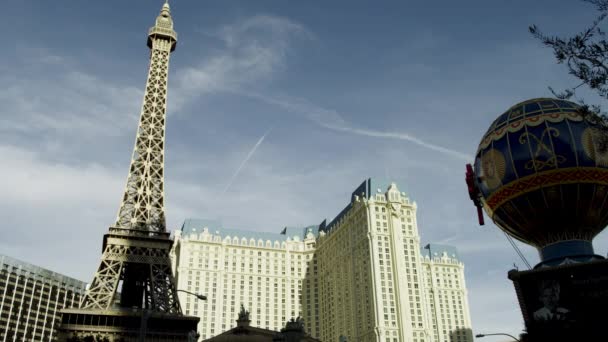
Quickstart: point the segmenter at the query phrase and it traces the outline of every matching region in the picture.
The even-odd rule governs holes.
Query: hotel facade
[[[308,334],[323,341],[392,342],[468,342],[473,340],[464,274],[464,267],[454,247],[429,244],[422,249],[416,221],[416,205],[394,184],[376,184],[370,178],[355,189],[348,204],[333,221],[306,227],[286,227],[279,234],[226,229],[217,222],[191,219],[185,221],[180,232],[176,232],[172,258],[178,289],[207,295],[208,300],[204,302],[180,292],[180,300],[185,314],[201,317],[198,329],[202,340],[219,334],[233,327],[241,303],[251,312],[251,326],[279,331],[290,318],[303,317]]]
[[[86,283],[7,256],[0,255],[0,342],[29,341],[56,341],[56,330],[60,321],[60,310],[66,307],[77,307],[85,291]]]

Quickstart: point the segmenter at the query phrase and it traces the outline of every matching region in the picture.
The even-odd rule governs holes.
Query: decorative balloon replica
[[[601,317],[593,313],[605,310],[608,305],[608,260],[594,253],[591,240],[608,225],[608,129],[595,114],[572,102],[547,98],[539,98],[525,101],[514,105],[496,119],[482,138],[476,153],[474,165],[467,165],[466,180],[470,196],[478,210],[479,223],[483,225],[482,208],[498,227],[511,236],[538,249],[541,261],[533,270],[509,272],[509,277],[514,283],[528,332],[522,335],[522,341],[555,341],[594,340],[603,325]]]
[[[539,249],[542,265],[559,263],[565,260],[587,260],[594,257],[591,241],[608,223],[608,138],[607,129],[584,118],[579,106],[569,101],[540,98],[518,103],[497,118],[483,137],[477,151],[473,171],[468,165],[467,180],[470,194],[477,207],[483,207],[490,218],[504,231],[515,238]]]

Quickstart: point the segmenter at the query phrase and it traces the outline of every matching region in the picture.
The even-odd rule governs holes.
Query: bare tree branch
[[[535,24],[529,27],[530,33],[544,45],[551,48],[558,64],[565,64],[568,69],[568,73],[580,80],[580,84],[561,91],[555,91],[552,87],[548,88],[554,96],[561,99],[571,99],[576,97],[576,90],[584,85],[595,91],[601,98],[608,99],[608,42],[605,32],[600,27],[608,15],[608,0],[581,0],[595,6],[600,13],[589,27],[571,37],[563,38],[544,34]],[[583,99],[576,98],[583,106],[583,111],[586,116],[593,116],[592,120],[603,125],[608,129],[608,118],[601,110],[600,105],[586,105]]]

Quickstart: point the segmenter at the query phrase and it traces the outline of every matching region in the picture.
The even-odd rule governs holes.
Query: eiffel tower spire
[[[104,237],[101,263],[85,295],[80,309],[63,309],[62,325],[59,329],[59,340],[64,341],[72,337],[84,338],[88,335],[110,337],[111,341],[126,340],[185,341],[195,333],[198,318],[183,316],[178,299],[169,256],[172,242],[166,230],[165,215],[164,186],[165,128],[166,120],[168,71],[170,54],[175,50],[177,39],[169,4],[165,1],[153,27],[149,28],[147,44],[150,49],[150,62],[138,128],[126,185],[115,224]]]
[[[168,2],[165,2],[154,26],[149,30],[148,45],[151,49],[150,62],[138,129],[126,186],[115,224],[117,228],[132,228],[140,230],[149,230],[164,232],[166,228],[165,217],[164,184],[164,154],[168,71],[170,53],[175,50],[177,39],[177,34],[173,29],[173,23]]]

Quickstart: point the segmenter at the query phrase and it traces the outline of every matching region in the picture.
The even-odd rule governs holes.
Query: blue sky
[[[346,205],[351,191],[367,177],[392,179],[419,204],[418,219],[423,242],[455,244],[465,263],[474,332],[506,332],[517,335],[523,326],[512,287],[505,274],[514,264],[524,267],[499,230],[491,224],[479,228],[464,182],[464,164],[471,161],[482,134],[497,115],[520,100],[550,95],[546,86],[564,87],[573,83],[563,66],[554,65],[552,54],[527,34],[528,25],[536,23],[550,33],[571,33],[583,28],[595,15],[593,8],[579,1],[360,1],[172,1],[171,6],[179,41],[171,60],[167,138],[166,185],[169,227],[175,230],[186,217],[218,219],[231,228],[278,232],[283,226],[313,224],[334,216]],[[98,265],[102,236],[115,218],[126,178],[147,68],[146,33],[158,13],[163,1],[8,0],[3,3],[4,48],[0,58],[0,157],[3,162],[0,180],[0,215],[4,220],[0,235],[0,252],[88,281]],[[594,241],[598,254],[606,254],[608,238],[604,233]],[[519,244],[532,264],[539,260],[534,250]]]

